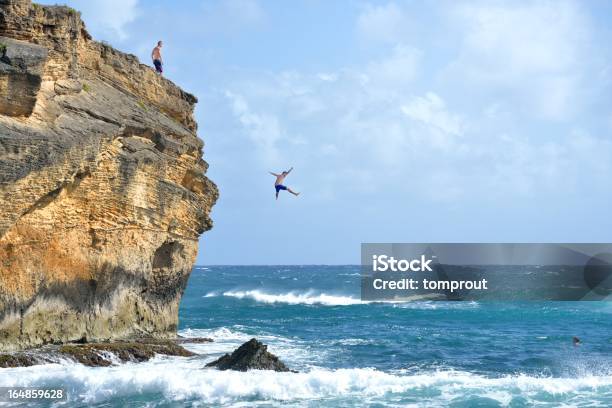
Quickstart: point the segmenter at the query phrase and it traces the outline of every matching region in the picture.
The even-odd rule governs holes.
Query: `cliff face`
[[[147,335],[166,337],[175,335],[180,299],[196,257],[199,235],[213,226],[208,215],[218,196],[217,187],[203,175],[208,167],[202,158],[203,142],[197,138],[193,110],[196,98],[158,75],[134,57],[92,40],[77,12],[67,7],[32,5],[29,0],[0,0],[0,241],[0,350],[11,350],[43,344],[80,340],[105,340]]]

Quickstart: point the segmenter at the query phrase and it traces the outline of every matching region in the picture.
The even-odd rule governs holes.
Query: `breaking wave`
[[[395,306],[416,309],[459,308],[473,308],[478,307],[478,303],[474,302],[462,302],[462,305],[457,306],[457,302],[434,301],[428,300],[430,296],[420,296],[418,295],[402,299],[366,301],[352,296],[317,292],[313,290],[302,292],[296,291],[292,291],[284,293],[268,293],[256,289],[254,290],[233,290],[222,293],[222,296],[240,299],[250,299],[258,302],[270,304],[309,305],[338,306],[343,306],[373,304],[392,304]],[[211,292],[203,297],[214,297],[219,295]]]
[[[223,296],[232,297],[240,299],[251,299],[259,302],[272,304],[277,303],[296,305],[300,304],[309,305],[344,306],[368,303],[350,296],[319,293],[312,291],[301,292],[293,291],[285,293],[273,294],[268,293],[257,290],[247,290],[245,291],[228,291],[223,293]]]
[[[162,394],[164,403],[180,401],[196,401],[212,404],[232,404],[242,401],[277,403],[283,405],[314,399],[321,400],[374,400],[381,397],[425,397],[433,405],[442,405],[460,399],[478,395],[505,405],[515,398],[532,403],[556,401],[556,396],[572,397],[575,402],[589,403],[591,397],[612,396],[612,376],[589,376],[581,378],[557,378],[520,375],[490,378],[462,371],[438,371],[413,374],[400,372],[389,373],[370,368],[357,368],[332,370],[316,368],[304,373],[278,373],[270,371],[237,372],[203,368],[203,362],[199,359],[156,358],[150,362],[102,368],[90,368],[75,364],[49,364],[44,370],[34,367],[1,370],[0,377],[4,386],[62,386],[68,390],[69,401],[90,404],[100,404],[135,394]]]

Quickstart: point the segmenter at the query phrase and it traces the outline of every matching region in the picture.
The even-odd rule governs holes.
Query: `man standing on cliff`
[[[153,50],[151,56],[157,73],[161,75],[163,73],[162,62],[161,47],[162,49],[162,40],[158,41],[157,45]]]
[[[279,193],[282,190],[286,190],[296,196],[300,194],[299,192],[295,192],[289,188],[284,185],[283,184],[284,180],[288,174],[292,171],[293,167],[290,168],[290,169],[279,174],[274,173],[272,172],[268,172],[272,175],[276,177],[275,185],[276,195],[276,199],[278,199]]]

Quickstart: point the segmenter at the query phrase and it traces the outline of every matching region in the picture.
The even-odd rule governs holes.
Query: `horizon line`
[[[228,266],[361,266],[361,264],[333,264],[315,263],[312,264],[194,264],[193,268],[194,267],[207,267]]]

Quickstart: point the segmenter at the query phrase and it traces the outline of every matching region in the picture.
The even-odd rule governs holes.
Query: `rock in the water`
[[[101,367],[110,366],[119,362],[146,362],[157,354],[170,356],[189,357],[196,354],[182,347],[172,340],[164,340],[149,338],[142,338],[133,340],[102,343],[73,343],[61,345],[47,345],[43,347],[20,352],[8,353],[0,353],[0,368],[17,367],[24,367],[41,364],[52,363],[60,363],[68,358],[84,365],[92,367]]]
[[[152,340],[148,341],[119,342],[107,343],[77,344],[64,345],[59,348],[59,353],[73,358],[80,363],[89,366],[109,366],[113,364],[109,356],[111,354],[119,360],[123,362],[140,362],[147,361],[157,354],[186,357],[195,355],[195,353],[189,351],[171,341],[157,341]]]
[[[18,353],[12,354],[4,353],[0,355],[0,368],[21,367],[26,367],[35,365],[40,364],[44,362],[37,359],[34,356],[22,353]]]
[[[206,365],[208,367],[216,367],[221,370],[227,370],[246,371],[250,369],[265,370],[272,370],[282,372],[287,372],[291,371],[278,357],[267,351],[267,346],[253,338],[242,345],[231,354],[226,354],[220,358]]]
[[[178,338],[174,341],[178,344],[200,344],[204,343],[213,342],[213,339],[209,338],[201,337],[188,338],[184,337],[176,337]]]
[[[199,236],[213,226],[209,214],[218,196],[217,188],[205,175],[208,165],[203,159],[203,142],[197,137],[193,111],[197,99],[130,55],[91,39],[77,11],[65,6],[34,5],[28,0],[0,0],[0,209],[0,351],[13,351],[49,344],[71,343],[80,339],[98,342],[144,336],[175,339],[179,304],[197,254]]]

